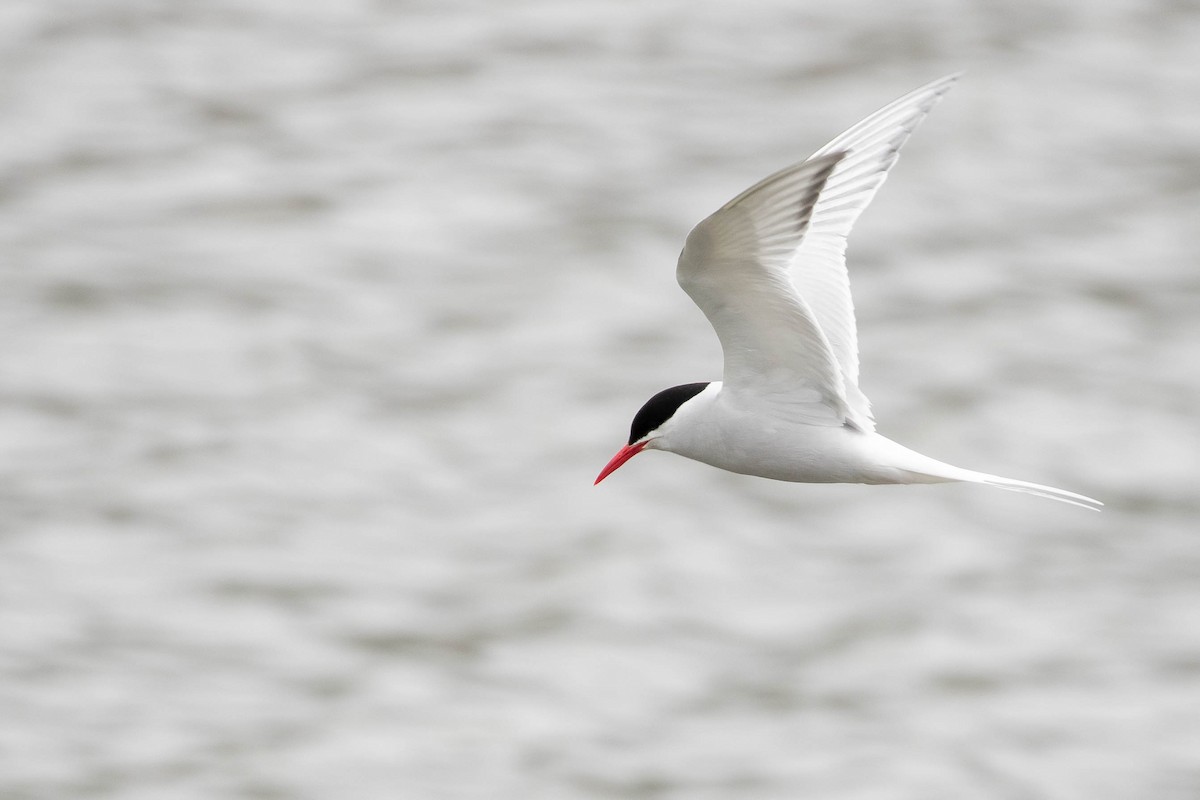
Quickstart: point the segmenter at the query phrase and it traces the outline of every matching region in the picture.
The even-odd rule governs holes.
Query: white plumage
[[[688,236],[678,262],[677,281],[712,323],[724,352],[723,381],[666,390],[650,400],[635,419],[630,441],[601,472],[598,482],[642,449],[666,450],[734,472],[799,482],[915,483],[969,481],[1035,494],[1090,508],[1102,505],[1091,498],[1051,487],[966,470],[922,456],[876,433],[869,402],[860,389],[856,324],[845,261],[846,242],[851,227],[882,185],[909,135],[958,78],[955,74],[927,84],[876,112],[827,144],[805,161],[786,168],[755,184],[698,224]]]

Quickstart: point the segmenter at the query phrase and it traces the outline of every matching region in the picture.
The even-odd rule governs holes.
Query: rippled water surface
[[[12,2],[0,12],[0,798],[32,798],[1082,798],[1200,798],[1200,245],[1200,8],[1195,3],[1039,2],[1002,8],[941,2],[273,2]],[[951,463],[1075,489],[1107,501],[1103,514],[977,486],[883,487],[786,485],[726,474],[667,454],[642,455],[596,489],[591,484],[643,400],[664,386],[720,377],[716,337],[674,282],[674,261],[689,226],[760,177],[807,154],[871,111],[925,81],[962,68],[968,73],[919,131],[852,240],[850,255],[863,347],[863,381],[885,435]]]

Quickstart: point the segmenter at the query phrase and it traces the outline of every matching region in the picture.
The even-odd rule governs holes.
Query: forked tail
[[[919,454],[883,437],[878,437],[876,447],[883,445],[880,451],[887,453],[887,462],[900,470],[907,477],[896,482],[912,483],[957,482],[977,483],[1007,490],[1030,494],[1067,503],[1098,512],[1104,504],[1088,496],[1040,484],[997,476],[956,467]]]
[[[973,482],[1008,490],[1025,493],[1056,500],[1098,512],[1104,504],[1094,498],[1057,488],[1030,482],[996,476],[967,470],[962,470],[968,476],[961,479],[966,481]]]

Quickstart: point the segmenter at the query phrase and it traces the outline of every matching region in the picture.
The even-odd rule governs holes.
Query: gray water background
[[[1200,6],[1193,2],[549,2],[11,2],[0,13],[0,799],[39,798],[890,798],[1200,799]],[[919,131],[850,243],[866,388],[885,435],[951,463],[1083,491],[1108,503],[1102,514],[983,487],[802,486],[738,477],[661,453],[640,456],[596,489],[591,484],[647,396],[672,384],[720,377],[719,347],[706,322],[674,283],[674,260],[689,227],[754,180],[806,155],[869,112],[925,81],[962,68],[968,73]]]

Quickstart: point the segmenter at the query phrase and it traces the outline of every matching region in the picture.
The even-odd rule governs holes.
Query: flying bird
[[[792,482],[890,484],[972,482],[1041,496],[1092,509],[1102,506],[1098,500],[1057,488],[959,468],[919,454],[877,433],[869,401],[860,389],[857,331],[845,260],[848,233],[885,180],[908,136],[959,78],[953,74],[916,89],[856,124],[805,160],[774,173],[737,196],[701,222],[688,235],[677,265],[677,281],[714,327],[725,355],[722,380],[674,386],[655,394],[634,416],[628,441],[598,474],[596,485],[642,450],[664,450],[736,473]]]

